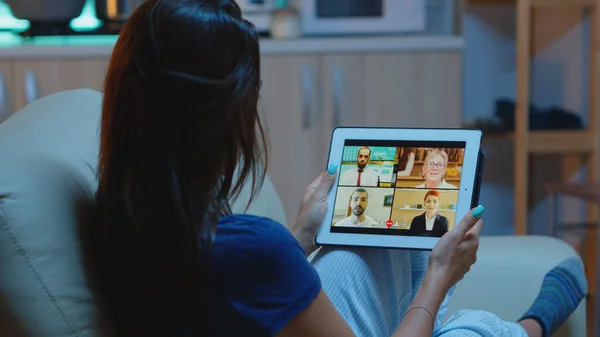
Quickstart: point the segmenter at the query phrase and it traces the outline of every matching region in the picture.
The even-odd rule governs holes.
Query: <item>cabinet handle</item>
[[[7,117],[8,118],[11,113],[9,104],[8,93],[8,89],[6,85],[4,76],[1,72],[0,75],[0,122],[4,121]]]
[[[307,65],[304,65],[302,71],[303,105],[303,110],[302,123],[304,131],[311,128],[312,124],[313,116],[312,105],[313,101],[314,79],[313,73],[311,67]]]
[[[343,71],[339,66],[335,66],[332,71],[333,95],[333,127],[339,126],[342,122],[342,106],[341,108],[342,97],[344,82],[344,75]]]
[[[29,69],[25,71],[24,82],[25,91],[26,103],[29,104],[34,101],[38,98],[38,87],[35,72]]]

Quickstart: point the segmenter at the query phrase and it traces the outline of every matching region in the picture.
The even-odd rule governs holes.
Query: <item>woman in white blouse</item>
[[[422,174],[425,180],[422,184],[415,187],[420,188],[427,188],[450,189],[458,189],[458,187],[448,183],[444,179],[448,163],[448,155],[445,151],[438,149],[434,149],[428,153],[424,161]]]

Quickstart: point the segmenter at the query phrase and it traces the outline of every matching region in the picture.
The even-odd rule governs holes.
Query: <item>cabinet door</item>
[[[370,54],[366,57],[366,124],[370,126],[424,127],[460,127],[462,123],[461,91],[462,56],[460,52],[451,52],[427,51],[429,52]]]
[[[12,80],[12,76],[11,61],[0,61],[0,123],[10,116],[14,112],[13,107],[12,96],[11,92],[13,91]]]
[[[14,61],[13,76],[15,91],[15,110],[20,109],[32,101],[46,95],[61,91],[73,89],[86,88],[94,89],[100,91],[102,87],[108,63],[108,58],[95,58],[91,59],[33,60]]]
[[[322,56],[322,72],[324,131],[324,145],[327,149],[323,155],[328,156],[328,147],[333,129],[340,126],[364,126],[367,118],[367,112],[365,104],[365,57],[363,54],[351,55],[336,55],[332,54]]]
[[[262,57],[261,67],[263,84],[260,108],[269,138],[269,174],[282,201],[288,221],[289,226],[296,218],[302,196],[306,187],[325,167],[323,152],[327,146],[322,140],[322,121],[319,74],[319,57],[315,55],[297,56],[274,55]]]

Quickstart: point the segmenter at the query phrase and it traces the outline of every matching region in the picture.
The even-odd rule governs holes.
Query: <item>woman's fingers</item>
[[[475,223],[475,225],[466,233],[469,234],[479,237],[483,226],[483,221],[484,220],[480,219]]]
[[[315,190],[320,183],[324,175],[323,173],[318,176],[306,187],[305,192],[303,196],[302,201],[304,203],[308,201]]]
[[[450,236],[449,241],[456,246],[462,242],[467,233],[472,233],[468,236],[476,236],[478,237],[481,230],[482,223],[480,219],[483,214],[485,210],[481,205],[475,208],[465,215],[461,220],[454,228],[453,230],[449,232]]]
[[[337,176],[337,171],[338,165],[334,163],[329,166],[328,171],[321,174],[320,179],[313,192],[314,196],[316,196],[318,202],[326,202],[327,196],[334,184]]]
[[[327,189],[327,193],[335,181],[336,174],[338,165],[334,163],[329,166],[327,171],[323,172],[318,176],[308,185],[302,198],[301,205],[305,205],[310,199],[317,189],[321,188]]]
[[[470,240],[474,237],[473,233],[468,232],[463,238],[463,242],[466,241]]]

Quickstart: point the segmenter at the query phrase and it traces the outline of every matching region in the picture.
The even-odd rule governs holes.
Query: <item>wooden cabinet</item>
[[[14,109],[15,111],[20,109],[32,101],[43,96],[60,91],[81,88],[89,88],[101,91],[108,63],[108,58],[86,58],[84,59],[53,59],[31,60],[19,60],[13,62],[12,71],[14,98]]]
[[[384,53],[364,52],[342,53],[271,53],[262,56],[261,69],[263,84],[259,108],[268,138],[269,154],[269,174],[280,196],[289,222],[293,222],[297,214],[301,198],[307,185],[326,169],[330,140],[333,129],[338,126],[374,126],[459,127],[461,123],[461,52],[432,51],[419,52],[397,51]],[[105,57],[82,57],[64,58],[34,58],[0,61],[0,69],[10,104],[0,104],[2,111],[17,111],[37,98],[60,91],[79,88],[89,88],[101,91],[109,59]]]
[[[288,221],[295,221],[301,198],[307,185],[325,169],[332,130],[338,126],[345,126],[460,127],[462,123],[461,88],[462,56],[460,52],[440,52],[432,51],[419,53],[351,54],[292,55],[263,56],[262,63],[263,88],[261,107],[269,138],[270,148],[269,173],[284,205]]]
[[[364,55],[309,55],[299,56],[281,55],[262,57],[263,89],[261,107],[263,118],[268,129],[270,147],[269,174],[282,200],[288,221],[294,221],[297,214],[301,198],[307,185],[326,169],[331,133],[336,126],[355,126],[364,124]]]
[[[370,54],[366,56],[365,84],[366,93],[365,97],[366,126],[423,127],[438,127],[453,128],[462,126],[462,53],[453,51],[447,52],[426,52],[415,52]]]
[[[333,129],[340,126],[364,126],[367,116],[365,102],[365,56],[362,54],[351,55],[341,54],[328,54],[322,56],[322,64],[321,68],[322,80],[321,78],[324,123],[325,159],[327,159],[329,147],[329,142]]]
[[[319,57],[315,55],[297,56],[263,56],[261,65],[263,85],[260,108],[269,139],[269,174],[283,203],[287,218],[290,223],[295,220],[303,192],[309,182],[313,180],[324,167],[323,152],[322,112],[320,106],[320,92]]]
[[[12,69],[10,61],[0,61],[0,122],[1,122],[13,113],[12,93]]]

